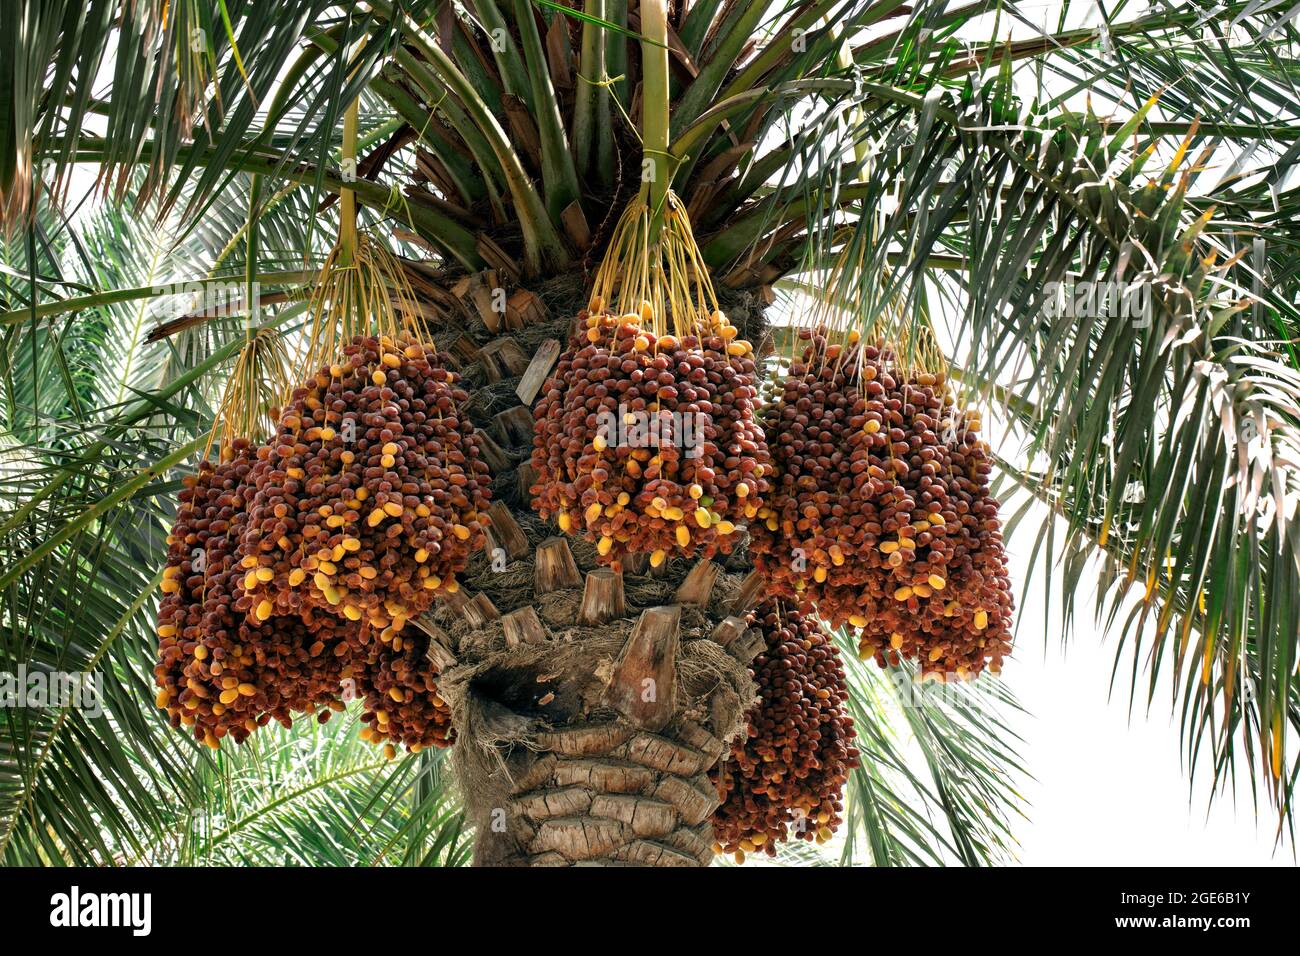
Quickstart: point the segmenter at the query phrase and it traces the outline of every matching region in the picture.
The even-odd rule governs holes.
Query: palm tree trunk
[[[527,515],[522,527],[500,506],[492,516],[494,530],[514,524],[529,550],[503,568],[465,576],[483,589],[471,594],[465,587],[422,623],[431,636],[431,655],[440,666],[439,692],[451,706],[458,736],[452,758],[476,835],[477,865],[627,864],[665,866],[706,866],[713,856],[710,817],[719,800],[709,773],[743,724],[754,693],[746,666],[758,648],[742,617],[758,593],[753,577],[705,560],[687,571],[686,562],[669,563],[663,576],[596,568],[594,547],[551,536],[543,523]]]
[[[763,643],[744,621],[761,588],[743,553],[696,563],[673,559],[652,570],[642,555],[617,572],[598,566],[595,546],[579,538],[559,537],[530,510],[532,404],[568,333],[584,294],[581,276],[560,277],[531,292],[516,293],[505,316],[490,311],[492,275],[463,279],[458,289],[473,319],[457,318],[437,340],[459,360],[472,397],[468,412],[491,440],[485,445],[494,480],[488,544],[461,577],[462,587],[419,622],[430,636],[430,658],[439,669],[438,692],[450,704],[457,733],[452,759],[475,836],[475,865],[708,865],[714,855],[710,817],[719,801],[709,773],[744,725],[755,692],[746,666]],[[745,301],[746,332],[761,338],[761,305]]]

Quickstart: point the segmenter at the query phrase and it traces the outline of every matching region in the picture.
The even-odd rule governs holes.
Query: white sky
[[[1188,778],[1180,763],[1179,733],[1167,682],[1155,698],[1148,717],[1141,704],[1128,716],[1128,678],[1132,661],[1126,650],[1113,699],[1107,699],[1115,648],[1091,622],[1092,594],[1080,595],[1078,616],[1066,648],[1060,646],[1059,601],[1053,600],[1044,646],[1043,566],[1035,567],[1034,586],[1018,611],[1020,624],[1012,659],[1004,668],[1003,677],[1030,715],[1010,720],[1023,739],[1022,760],[1036,779],[1025,788],[1029,819],[1014,830],[1021,843],[1020,862],[1031,865],[1295,865],[1289,847],[1273,851],[1273,817],[1265,806],[1259,826],[1255,822],[1248,784],[1242,783],[1235,808],[1230,795],[1220,795],[1207,818],[1208,766],[1198,767],[1195,797],[1189,804]],[[1026,577],[1026,562],[1045,511],[1027,516],[1009,543],[1012,579],[1019,589]]]

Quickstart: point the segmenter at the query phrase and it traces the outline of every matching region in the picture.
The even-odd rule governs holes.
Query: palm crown
[[[1003,26],[1030,24],[1015,3],[782,2],[374,2],[343,11],[328,3],[155,3],[19,3],[1,14],[8,109],[0,123],[0,202],[6,227],[2,510],[4,663],[101,674],[106,715],[57,708],[4,710],[0,749],[0,851],[7,862],[163,859],[458,862],[466,855],[460,817],[436,753],[385,765],[330,728],[290,731],[239,753],[206,754],[173,737],[148,704],[152,609],[177,469],[204,450],[230,364],[245,342],[245,308],[155,321],[148,307],[157,296],[238,282],[266,328],[294,329],[342,218],[334,197],[357,203],[370,238],[390,246],[429,325],[448,334],[501,322],[484,289],[506,288],[511,323],[559,276],[589,281],[628,199],[680,195],[723,303],[761,305],[809,289],[849,310],[862,336],[929,335],[967,397],[996,409],[1020,445],[996,458],[1000,483],[1066,521],[1034,549],[1061,577],[1066,608],[1100,555],[1099,617],[1121,636],[1135,697],[1171,673],[1189,766],[1226,783],[1239,763],[1290,830],[1300,606],[1300,362],[1296,354],[1295,31],[1278,4],[1116,6],[1082,28],[1066,2],[1056,28],[1005,41]],[[847,858],[890,863],[999,860],[1011,852],[1018,757],[997,709],[1016,706],[996,680],[902,707],[893,675],[852,661],[849,674],[863,762],[850,778]],[[1062,308],[1060,294],[1084,282],[1143,287],[1151,299],[1141,316]],[[110,202],[88,214],[69,207],[75,170],[90,167]],[[919,777],[902,757],[901,732],[921,742],[927,772]],[[255,783],[271,776],[289,796],[270,801]]]

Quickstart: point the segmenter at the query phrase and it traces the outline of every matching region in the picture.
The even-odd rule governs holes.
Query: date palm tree
[[[206,447],[221,393],[250,326],[294,332],[336,232],[357,222],[398,257],[424,323],[474,387],[470,413],[487,434],[498,502],[491,529],[514,574],[476,557],[451,618],[509,616],[541,604],[543,586],[582,596],[587,559],[549,541],[526,496],[534,376],[582,306],[621,210],[637,192],[682,197],[722,304],[734,321],[785,346],[778,315],[816,295],[853,303],[863,333],[919,327],[941,344],[954,378],[1005,426],[997,483],[1023,503],[1010,527],[1039,504],[1051,515],[1032,551],[1062,595],[1066,630],[1082,587],[1098,584],[1096,614],[1117,637],[1135,701],[1172,685],[1188,766],[1223,788],[1243,769],[1284,836],[1292,834],[1300,602],[1300,358],[1297,354],[1297,35],[1284,3],[1060,4],[1052,19],[1013,2],[497,0],[368,1],[9,3],[0,14],[0,202],[6,234],[0,279],[3,374],[0,384],[0,668],[83,672],[100,678],[104,712],[33,706],[0,710],[0,857],[6,862],[465,862],[472,824],[480,862],[573,861],[578,850],[530,851],[533,827],[519,819],[489,846],[491,803],[453,788],[437,751],[386,764],[336,726],[301,726],[212,753],[173,733],[152,705],[152,623],[175,490]],[[849,664],[862,761],[849,780],[845,861],[882,864],[995,863],[1013,854],[1020,762],[1004,716],[1015,700],[990,674],[937,699],[909,694],[899,672]],[[482,707],[515,708],[538,673],[584,663],[544,660],[476,687]],[[656,863],[710,859],[699,819],[675,805],[678,825],[656,845]],[[1143,310],[1088,308],[1079,287],[1140,289]],[[174,307],[232,283],[240,290],[232,309]],[[444,668],[457,664],[434,619],[426,629]],[[548,739],[559,750],[585,729],[580,713]],[[666,742],[705,754],[718,743],[707,735]],[[657,587],[685,587],[685,565],[668,567]],[[97,190],[93,210],[76,202],[90,171]]]

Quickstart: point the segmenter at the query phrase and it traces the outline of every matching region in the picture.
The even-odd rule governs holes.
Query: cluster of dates
[[[342,705],[338,698],[342,682],[351,675],[357,638],[355,625],[328,615],[274,615],[254,622],[237,609],[241,571],[236,544],[247,514],[248,476],[256,457],[247,442],[239,440],[220,463],[202,462],[197,474],[185,480],[170,538],[158,619],[159,654],[155,672],[158,706],[164,708],[175,726],[189,728],[198,739],[215,748],[225,736],[241,742],[272,718],[288,726],[295,714],[316,712],[322,721]]]
[[[751,533],[751,551],[777,592],[815,611],[832,625],[859,628],[861,652],[882,664],[917,659],[923,672],[969,678],[987,666],[995,672],[1010,649],[1013,605],[996,499],[989,494],[989,448],[978,438],[979,417],[959,409],[942,373],[900,371],[897,357],[887,349],[858,342],[853,335],[834,343],[823,331],[802,331],[807,344],[764,416],[775,473],[772,493]]]
[[[366,739],[411,747],[444,746],[450,741],[449,712],[436,691],[435,675],[422,653],[427,640],[405,626],[440,594],[457,590],[456,575],[483,541],[490,482],[473,425],[460,410],[468,397],[432,349],[411,337],[360,337],[346,344],[337,363],[321,370],[292,396],[269,443],[256,448],[241,440],[232,444],[219,464],[205,463],[183,491],[169,545],[159,620],[158,702],[178,725],[192,726],[197,737],[214,746],[228,733],[239,741],[272,718],[288,723],[293,712],[340,710],[348,683],[366,697]]]
[[[535,409],[533,506],[544,518],[555,517],[562,531],[580,535],[595,543],[602,562],[616,566],[626,554],[646,553],[655,567],[671,556],[700,557],[729,552],[739,540],[738,529],[760,513],[768,486],[768,447],[755,417],[756,367],[753,349],[718,310],[700,324],[697,335],[656,335],[648,305],[641,314],[616,315],[597,309],[579,314],[578,330],[549,380]]]
[[[770,856],[791,836],[824,844],[841,823],[843,787],[851,770],[859,764],[852,718],[847,713],[848,692],[842,663],[832,639],[810,618],[776,599],[759,606],[750,623],[762,630],[768,646],[750,665],[760,699],[749,714],[748,735],[734,744],[731,753],[713,773],[722,803],[712,816],[716,853],[734,854],[740,863],[746,854],[761,851]]]

